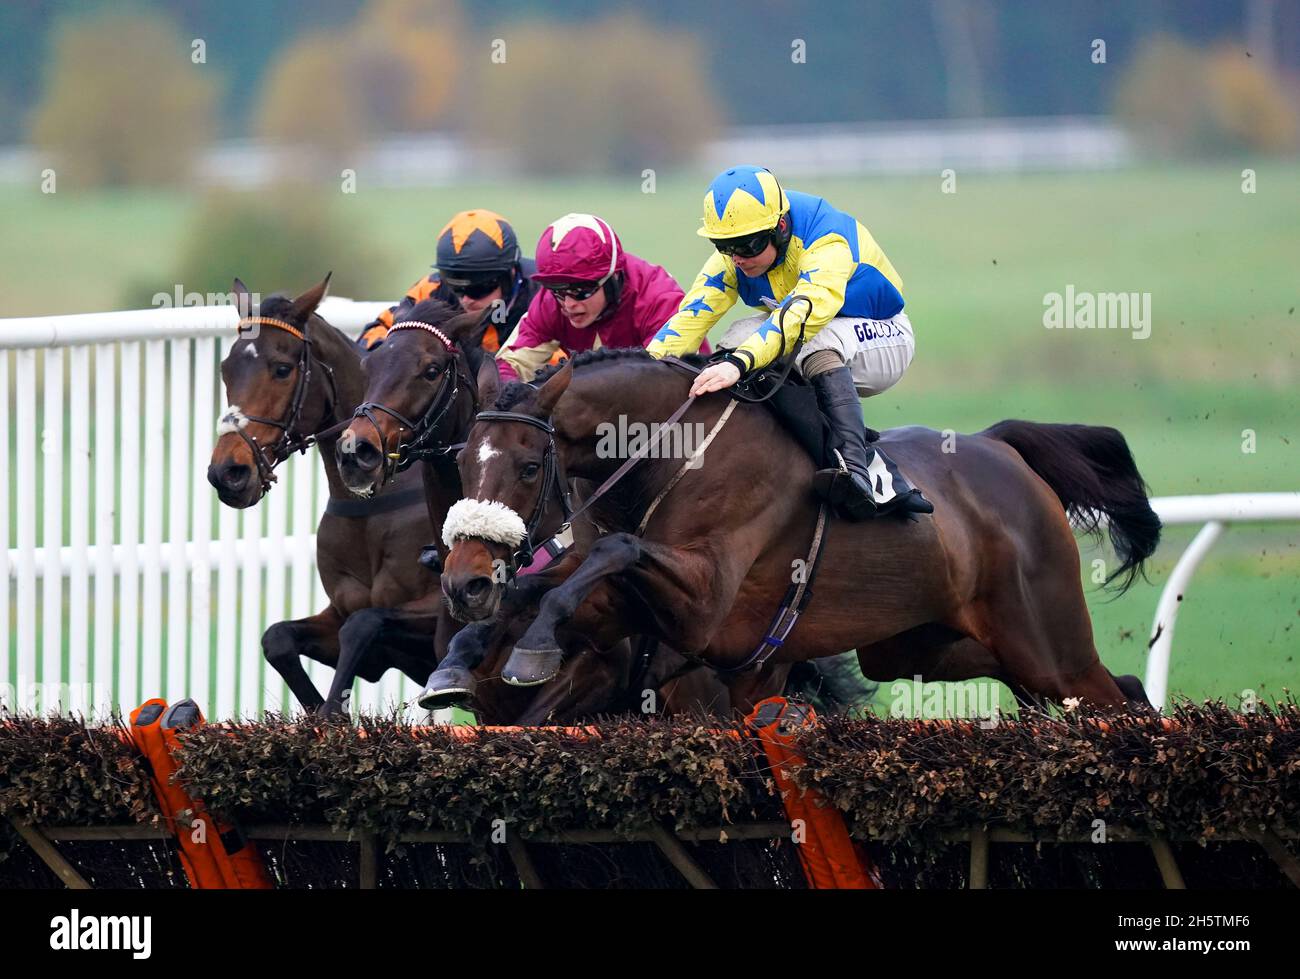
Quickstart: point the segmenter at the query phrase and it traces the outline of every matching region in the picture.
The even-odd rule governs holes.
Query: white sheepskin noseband
[[[466,498],[457,502],[448,510],[443,527],[443,540],[448,547],[452,547],[458,539],[477,538],[516,547],[526,536],[525,523],[515,511],[499,501],[470,499]]]
[[[237,431],[247,426],[248,420],[237,405],[230,405],[219,419],[216,430],[218,436]]]

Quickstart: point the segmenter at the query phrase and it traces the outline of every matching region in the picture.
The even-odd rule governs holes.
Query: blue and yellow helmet
[[[736,166],[718,175],[710,184],[704,198],[703,211],[703,226],[696,231],[700,236],[712,239],[726,239],[739,237],[775,228],[781,217],[789,208],[789,203],[774,175],[765,168],[750,166]]]

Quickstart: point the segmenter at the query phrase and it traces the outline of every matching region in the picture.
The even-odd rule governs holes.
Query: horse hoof
[[[331,719],[351,721],[351,716],[347,708],[339,701],[326,699],[315,711],[316,715],[323,719]]]
[[[525,649],[514,647],[502,673],[502,680],[509,685],[524,687],[539,685],[553,679],[559,671],[562,660],[562,652],[559,648]]]
[[[434,671],[417,701],[420,707],[429,711],[451,707],[462,707],[472,702],[476,687],[476,680],[468,670],[454,666]]]

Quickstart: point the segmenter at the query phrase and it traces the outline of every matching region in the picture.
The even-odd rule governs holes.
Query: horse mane
[[[465,314],[465,311],[441,298],[435,293],[416,304],[399,318],[395,318],[394,324],[411,321],[420,321],[436,327],[442,327],[454,318]],[[479,346],[467,347],[457,343],[457,349],[463,353],[471,376],[476,376],[484,359],[489,354]]]
[[[657,362],[643,347],[604,347],[575,354],[570,360],[575,370],[586,366],[630,361]],[[559,364],[549,364],[537,370],[531,382],[514,381],[507,384],[499,395],[495,406],[497,410],[511,410],[528,396],[536,393],[536,387],[548,380],[564,366],[566,361]],[[701,354],[685,354],[679,359],[696,366],[702,366],[707,359]]]
[[[462,313],[460,309],[449,304],[435,294],[415,304],[411,309],[395,319],[395,323],[410,321],[414,320],[427,323],[433,326],[440,327]]]
[[[266,297],[262,300],[257,309],[258,314],[286,320],[295,297],[282,292],[277,292]],[[344,332],[324,318],[316,311],[313,316],[332,331],[345,346],[352,347],[352,341]]]

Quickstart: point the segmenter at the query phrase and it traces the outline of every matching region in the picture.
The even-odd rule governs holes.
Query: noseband
[[[439,425],[458,398],[461,382],[474,391],[473,381],[461,371],[458,349],[449,337],[437,327],[424,322],[409,320],[392,325],[388,333],[409,329],[419,329],[431,334],[441,341],[452,356],[441,372],[442,381],[437,394],[419,420],[412,420],[389,406],[376,402],[365,402],[356,408],[352,418],[365,418],[374,428],[379,439],[383,458],[383,481],[386,482],[418,460],[442,457],[459,446],[441,443],[437,437]],[[397,445],[390,449],[375,412],[385,413],[398,423]],[[407,441],[402,441],[402,433],[411,433]]]
[[[326,407],[328,414],[338,402],[333,367],[315,358],[310,333],[311,315],[301,330],[282,320],[259,315],[241,318],[236,326],[237,334],[254,333],[259,325],[269,326],[290,334],[303,342],[297,366],[298,374],[293,394],[285,415],[279,420],[241,413],[242,419],[280,429],[281,437],[269,446],[262,446],[233,413],[225,415],[221,420],[240,436],[249,448],[257,468],[263,496],[276,480],[275,468],[295,452],[304,452],[321,438],[344,427],[342,423],[316,433],[301,435],[295,432],[311,379],[313,367],[317,363],[323,369],[330,388],[330,399]]]

